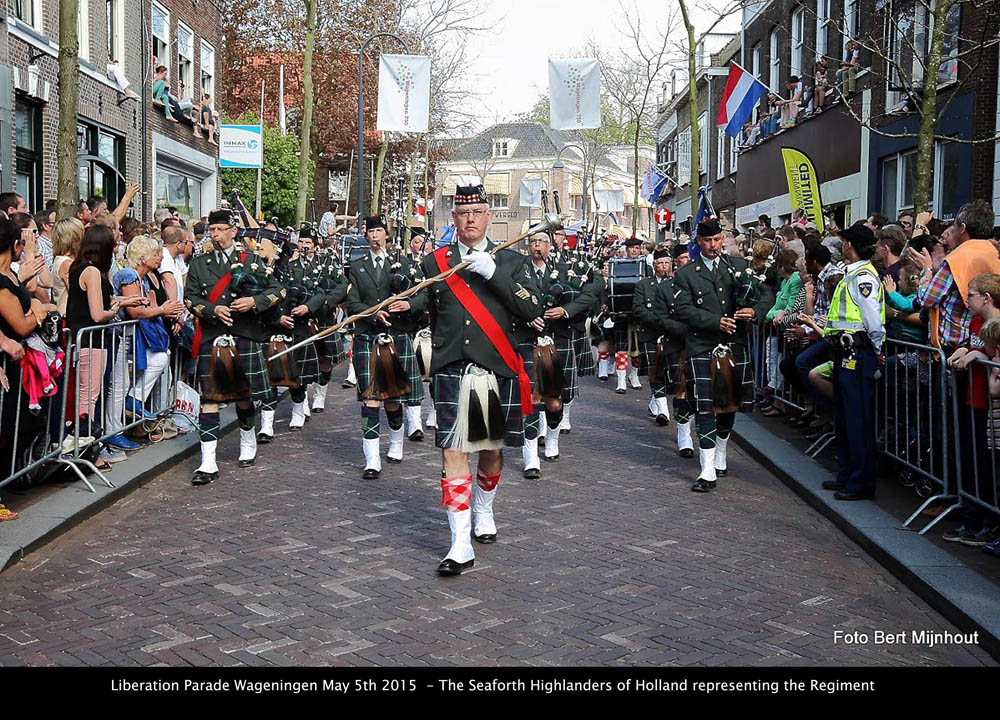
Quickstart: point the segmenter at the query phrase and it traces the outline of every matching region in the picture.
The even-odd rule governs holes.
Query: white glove
[[[495,272],[496,268],[496,264],[493,257],[490,253],[482,251],[471,251],[466,256],[465,261],[469,263],[469,270],[482,276],[484,279],[489,280]]]

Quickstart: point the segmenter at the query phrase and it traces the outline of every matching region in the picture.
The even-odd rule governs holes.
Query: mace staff
[[[384,300],[371,307],[280,351],[266,359],[270,361],[276,359],[316,340],[322,339],[338,331],[343,327],[376,314],[393,303],[407,298],[423,289],[443,280],[460,271],[470,266],[471,261],[464,261],[435,276],[424,280],[406,290]],[[501,250],[508,248],[520,242],[532,234],[548,231],[561,225],[561,220],[556,214],[548,214],[543,220],[520,235],[494,248],[489,254],[494,255]]]

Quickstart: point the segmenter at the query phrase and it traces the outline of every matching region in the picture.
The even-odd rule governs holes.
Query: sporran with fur
[[[228,402],[234,400],[245,399],[250,396],[250,387],[235,340],[232,336],[222,335],[215,339],[209,358],[208,377],[202,381],[202,399],[214,402]]]
[[[298,363],[294,362],[293,352],[272,360],[268,360],[267,367],[268,377],[271,385],[277,387],[298,388],[300,384],[299,380]],[[292,338],[281,335],[275,335],[270,338],[267,348],[267,357],[272,357],[277,353],[286,350]]]
[[[562,392],[564,384],[564,364],[551,337],[544,336],[539,338],[533,352],[534,374],[535,372],[533,401],[537,402],[544,398],[559,398]]]
[[[377,336],[371,347],[369,362],[369,375],[371,379],[368,387],[363,395],[364,399],[373,400],[385,400],[400,397],[410,391],[410,385],[394,341],[391,335],[384,333]]]

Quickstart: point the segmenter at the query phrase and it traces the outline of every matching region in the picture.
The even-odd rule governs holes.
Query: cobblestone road
[[[848,646],[834,643],[834,631],[956,630],[751,459],[731,448],[730,474],[710,496],[688,491],[698,463],[675,455],[674,427],[658,428],[645,413],[646,393],[614,394],[611,386],[588,377],[573,411],[573,432],[562,439],[563,460],[543,464],[541,482],[521,479],[520,453],[509,450],[497,502],[499,543],[477,549],[476,567],[459,578],[438,578],[434,571],[448,544],[447,523],[439,501],[439,455],[430,442],[406,443],[407,459],[371,483],[360,480],[359,410],[352,391],[331,390],[328,410],[295,434],[287,433],[287,402],[279,410],[279,443],[263,446],[255,468],[236,470],[236,435],[221,441],[222,479],[204,488],[189,485],[194,459],[173,468],[0,576],[0,665],[327,665],[817,665],[821,664],[976,665],[993,663],[982,650],[960,646]]]

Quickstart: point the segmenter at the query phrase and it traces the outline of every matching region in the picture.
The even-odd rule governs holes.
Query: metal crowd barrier
[[[957,495],[963,500],[996,514],[1000,515],[998,480],[998,457],[1000,453],[1000,400],[996,404],[991,394],[991,378],[996,370],[1000,384],[1000,363],[976,358],[966,371],[952,371],[959,420],[957,438],[958,449],[957,458],[958,478],[955,484]],[[998,404],[998,409],[994,412],[993,405]],[[985,404],[978,409],[975,404]]]

